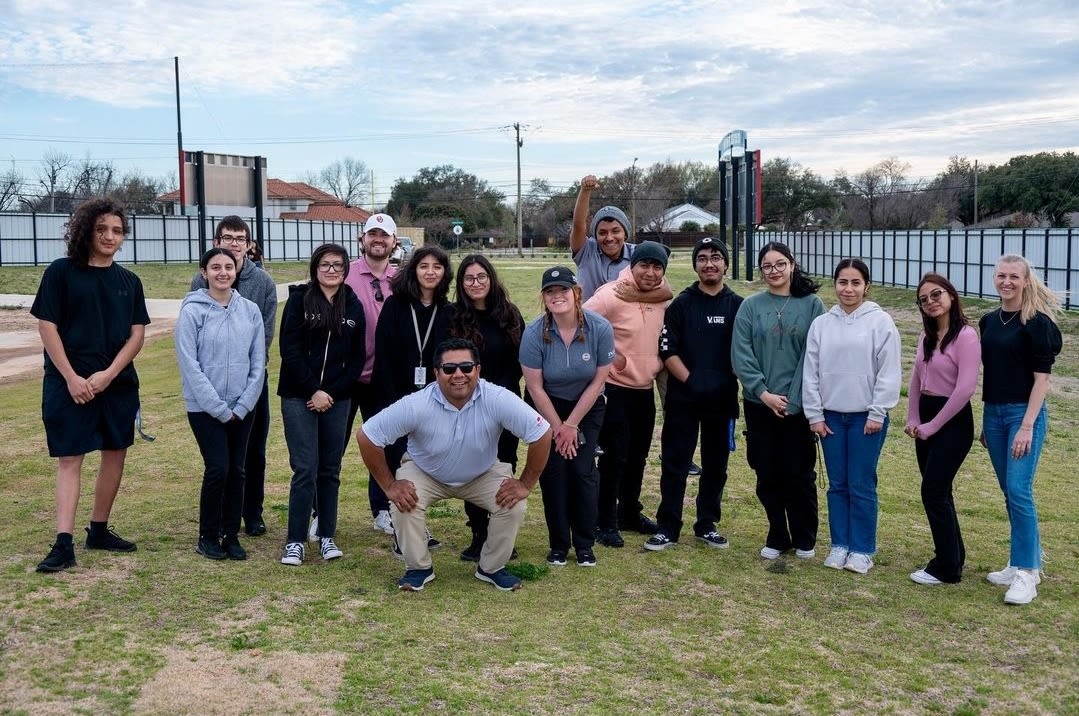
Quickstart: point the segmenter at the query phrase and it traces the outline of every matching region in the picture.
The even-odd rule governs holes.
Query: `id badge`
[[[414,383],[417,388],[423,388],[426,384],[426,370],[423,366],[414,367]]]

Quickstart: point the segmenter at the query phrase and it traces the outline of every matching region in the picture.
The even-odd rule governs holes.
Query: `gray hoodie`
[[[277,298],[277,291],[275,283],[265,270],[255,265],[253,261],[245,259],[237,277],[234,287],[242,297],[255,303],[261,313],[265,335],[265,346],[267,353],[272,342],[276,326]],[[195,274],[190,285],[190,290],[194,291],[208,287],[205,279],[200,272]]]
[[[900,396],[901,372],[901,355],[900,336],[892,318],[875,302],[865,301],[851,314],[847,314],[838,304],[814,320],[810,327],[807,338],[802,387],[803,409],[810,424],[821,422],[825,410],[847,413],[868,412],[870,420],[883,422],[889,410],[897,405]]]
[[[187,412],[206,412],[225,424],[234,414],[242,419],[253,409],[262,391],[266,357],[263,320],[258,306],[243,297],[234,289],[228,306],[224,307],[211,298],[205,288],[187,294],[181,305],[175,331],[175,348],[182,379],[182,390]]]

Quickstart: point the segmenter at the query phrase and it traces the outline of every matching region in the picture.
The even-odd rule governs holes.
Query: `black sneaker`
[[[36,571],[40,573],[54,573],[70,567],[77,566],[73,545],[64,546],[57,542],[52,547],[48,555],[37,566]]]
[[[676,545],[676,541],[672,539],[662,532],[657,532],[648,539],[644,544],[644,549],[651,551],[660,551]]]
[[[624,540],[617,529],[610,529],[598,528],[596,535],[596,541],[603,546],[614,548],[620,548],[624,546]]]
[[[620,521],[620,527],[623,529],[640,533],[640,534],[651,535],[655,534],[659,531],[659,527],[657,523],[642,513],[631,519],[624,521]]]
[[[478,562],[485,539],[479,535],[473,535],[471,544],[464,550],[460,554],[460,560],[468,562]]]
[[[546,560],[547,564],[551,566],[565,566],[567,563],[567,554],[565,551],[557,550],[551,550],[548,554]]]
[[[223,560],[230,555],[224,550],[218,540],[200,536],[196,548],[196,552],[211,560]]]
[[[576,549],[576,557],[578,566],[583,567],[595,567],[597,563],[593,550],[588,548]]]
[[[701,473],[701,468],[698,464],[691,462],[688,471],[688,475],[693,476],[699,476]]]
[[[262,519],[257,519],[255,520],[247,521],[245,525],[245,532],[248,536],[257,537],[266,534],[267,530],[265,523]]]
[[[730,547],[727,539],[717,531],[714,530],[702,535],[697,535],[696,539],[713,548],[719,548],[724,549]]]
[[[135,543],[125,540],[118,535],[110,526],[105,532],[95,535],[91,534],[90,528],[86,528],[87,536],[85,543],[86,549],[98,549],[116,552],[132,552],[136,551],[137,547]]]
[[[239,561],[246,560],[248,556],[245,550],[240,543],[236,535],[227,536],[222,539],[221,546],[229,559]]]

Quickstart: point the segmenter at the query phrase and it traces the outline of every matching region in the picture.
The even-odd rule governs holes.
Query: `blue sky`
[[[265,155],[270,175],[294,181],[344,155],[361,159],[375,172],[375,203],[384,203],[395,180],[426,166],[450,163],[485,179],[508,195],[515,193],[516,165],[512,123],[523,124],[522,178],[543,177],[561,189],[584,175],[664,161],[714,161],[719,140],[730,129],[743,128],[764,157],[787,156],[829,178],[841,167],[852,174],[892,155],[911,164],[911,177],[932,177],[954,153],[990,164],[1024,152],[1079,151],[1079,2],[1061,1],[761,2],[592,2],[494,3],[481,0],[395,3],[298,0],[58,1],[0,0],[0,172],[14,166],[31,178],[43,154],[52,149],[156,176],[175,172],[176,127],[172,56],[179,55],[184,149]]]

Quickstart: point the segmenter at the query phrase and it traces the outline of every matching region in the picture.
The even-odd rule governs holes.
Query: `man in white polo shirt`
[[[551,436],[549,423],[512,392],[481,380],[477,346],[467,339],[451,338],[440,344],[433,355],[437,382],[401,399],[365,422],[356,435],[364,462],[391,502],[391,513],[407,572],[398,582],[399,589],[418,592],[435,577],[426,537],[426,508],[433,503],[451,497],[461,498],[487,510],[491,515],[487,541],[483,545],[475,577],[505,591],[517,590],[522,582],[505,569],[524,518],[527,497],[538,480],[549,456]],[[528,444],[527,457],[519,478],[514,478],[510,466],[496,460],[497,444],[504,428]],[[383,449],[407,434],[407,452],[395,477],[389,469]]]

